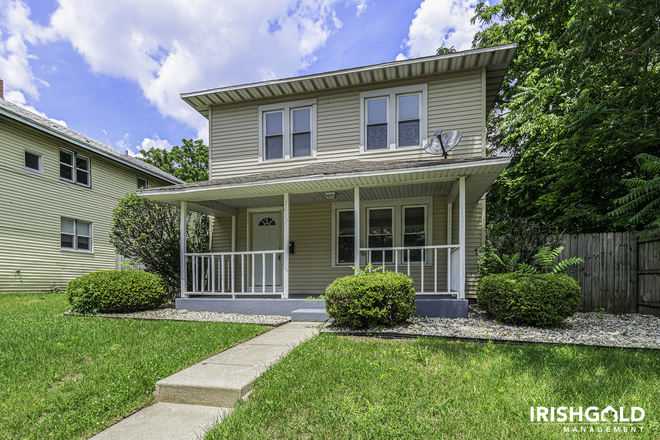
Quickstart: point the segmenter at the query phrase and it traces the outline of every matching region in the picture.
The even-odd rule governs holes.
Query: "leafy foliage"
[[[96,291],[92,283],[79,287],[70,298],[71,307],[71,311],[86,315],[94,315],[98,313],[98,300]]]
[[[636,157],[641,171],[648,173],[652,176],[648,181],[640,177],[622,180],[630,189],[630,193],[614,201],[620,206],[609,214],[616,216],[630,216],[629,223],[645,225],[642,231],[643,235],[650,235],[655,229],[660,228],[660,157],[653,156],[649,154],[641,154]]]
[[[454,53],[456,52],[456,50],[454,46],[449,47],[441,46],[437,49],[436,54],[436,55],[440,55]]]
[[[577,312],[579,306],[580,288],[579,284],[569,276],[556,274],[529,274],[511,273],[485,276],[477,285],[477,301],[479,306],[499,320],[506,323],[542,327],[556,326],[566,318]]]
[[[120,200],[113,212],[110,236],[110,241],[120,254],[144,264],[146,270],[159,276],[164,280],[172,293],[180,291],[180,210],[164,203],[151,201],[140,197],[133,193]],[[194,212],[189,211],[187,218],[187,251],[192,252],[206,252],[209,246],[208,217]]]
[[[153,309],[165,303],[167,296],[167,287],[163,280],[156,275],[142,271],[130,271],[114,270],[112,271],[98,271],[87,274],[70,281],[67,286],[67,294],[69,302],[75,307],[82,304],[85,310],[96,310],[103,313],[122,313]]]
[[[390,272],[379,272],[371,271],[339,278],[329,285],[325,295],[326,311],[329,317],[334,319],[336,324],[356,329],[373,327],[379,325],[391,326],[405,321],[413,315],[416,309],[414,284],[412,278],[405,274]]]
[[[554,249],[545,246],[540,248],[538,253],[534,257],[537,266],[532,266],[526,263],[522,263],[518,264],[518,272],[527,273],[544,273],[561,274],[566,272],[570,267],[585,262],[582,258],[576,257],[572,257],[561,260],[555,263],[565,246],[560,246]]]
[[[153,165],[170,174],[188,183],[208,180],[209,176],[208,172],[209,166],[209,151],[207,146],[203,144],[203,140],[182,139],[183,146],[173,146],[170,152],[164,149],[152,148],[148,150],[141,150],[142,160]]]
[[[473,47],[481,47],[516,42],[518,47],[487,123],[488,141],[492,154],[503,152],[513,155],[512,162],[488,192],[488,223],[507,223],[512,218],[523,218],[570,233],[624,230],[631,226],[628,218],[606,215],[614,209],[614,200],[626,195],[626,186],[620,181],[637,177],[633,158],[643,153],[656,154],[660,145],[660,78],[659,71],[660,51],[660,2],[650,0],[610,1],[594,0],[522,1],[504,0],[498,5],[477,4],[474,19],[487,27],[475,36]]]

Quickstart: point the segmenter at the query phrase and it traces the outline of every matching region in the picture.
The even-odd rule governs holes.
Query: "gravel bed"
[[[470,305],[467,319],[451,319],[414,317],[405,323],[395,327],[381,327],[357,332],[346,328],[328,326],[322,331],[331,333],[374,334],[382,333],[390,335],[394,334],[490,340],[570,344],[615,347],[660,349],[660,318],[651,315],[629,314],[618,315],[595,313],[577,313],[564,321],[559,328],[541,329],[533,327],[502,324],[488,318],[486,314],[476,306]]]
[[[292,317],[276,315],[249,315],[230,313],[202,312],[198,312],[183,310],[177,310],[168,307],[158,309],[129,313],[118,313],[98,314],[97,317],[116,318],[148,319],[155,320],[199,321],[212,322],[225,322],[251,324],[259,324],[269,326],[277,326],[290,322]],[[71,312],[65,312],[64,315],[78,315]]]

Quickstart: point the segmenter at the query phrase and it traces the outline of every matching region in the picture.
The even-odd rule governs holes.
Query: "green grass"
[[[643,407],[646,413],[642,434],[627,434],[625,438],[659,438],[660,352],[654,351],[591,348],[587,347],[481,343],[426,339],[399,341],[349,338],[332,335],[322,335],[296,348],[258,380],[248,401],[239,403],[233,415],[209,432],[205,439],[443,439],[545,439],[568,438],[622,438],[623,434],[562,434],[563,425],[530,425],[530,407],[588,406]]]
[[[0,438],[40,439],[49,438],[69,439],[89,437],[115,421],[152,402],[156,382],[217,352],[267,330],[263,326],[220,323],[101,319],[89,317],[55,316],[69,309],[65,296],[60,294],[0,294]]]

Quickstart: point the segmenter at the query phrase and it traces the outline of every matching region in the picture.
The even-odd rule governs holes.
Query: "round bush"
[[[162,305],[167,300],[167,288],[165,283],[159,276],[143,271],[131,271],[111,270],[93,272],[70,281],[67,287],[67,292],[69,303],[75,306],[80,304],[82,298],[92,308],[102,313],[124,313],[152,309]]]
[[[542,327],[556,326],[566,318],[577,312],[579,306],[580,290],[579,284],[569,276],[557,274],[527,274],[509,273],[485,276],[477,285],[477,301],[479,306],[494,316],[498,320],[506,323]]]
[[[405,321],[415,313],[415,292],[412,278],[404,274],[389,272],[372,272],[364,274],[353,275],[336,279],[326,290],[325,300],[328,316],[334,319],[337,324],[356,329],[373,327],[379,325],[391,326]]]

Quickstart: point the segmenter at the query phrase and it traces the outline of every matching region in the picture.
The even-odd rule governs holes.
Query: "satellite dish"
[[[447,158],[447,153],[458,144],[462,137],[462,132],[455,130],[443,133],[441,128],[435,132],[436,137],[428,139],[423,143],[423,147],[427,153],[436,155],[439,154],[443,154],[445,159]]]

